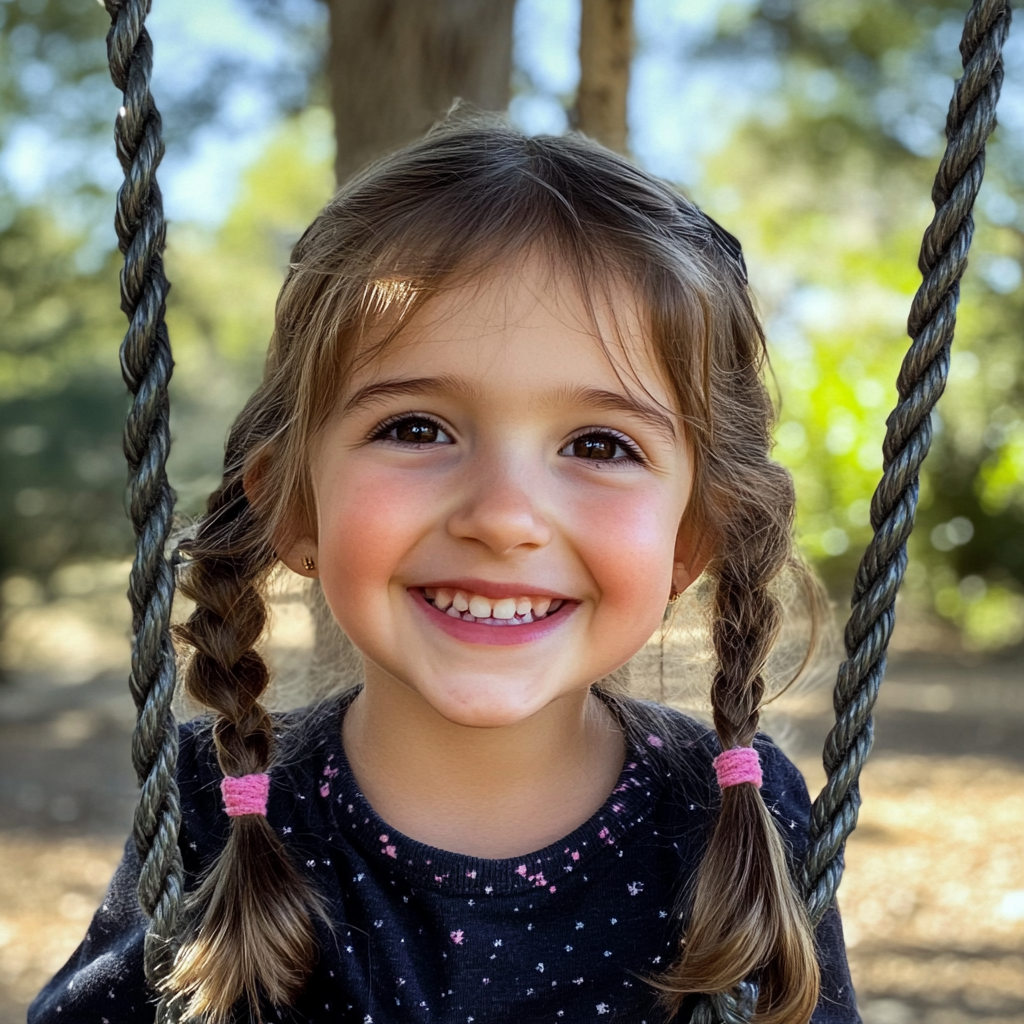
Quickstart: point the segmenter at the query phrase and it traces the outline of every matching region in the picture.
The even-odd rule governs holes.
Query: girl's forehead
[[[345,391],[357,390],[375,379],[397,375],[417,377],[456,375],[467,382],[508,388],[583,384],[644,392],[670,408],[676,407],[637,298],[625,283],[610,276],[583,288],[575,275],[536,254],[509,265],[500,266],[431,295],[395,330],[393,322],[368,329],[363,346],[368,358],[357,359]]]

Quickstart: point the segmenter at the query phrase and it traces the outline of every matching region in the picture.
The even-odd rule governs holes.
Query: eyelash
[[[423,422],[431,424],[441,433],[450,437],[451,431],[441,421],[434,417],[426,414],[419,414],[401,413],[388,418],[381,423],[369,434],[368,441],[385,441],[401,447],[417,449],[432,443],[430,442],[409,442],[387,436],[401,424],[407,422]]]
[[[559,455],[578,441],[588,438],[609,439],[626,452],[625,456],[619,456],[608,459],[580,460],[594,463],[595,468],[614,466],[620,466],[624,464],[647,465],[647,459],[638,445],[627,436],[608,428],[590,428],[583,429],[570,438],[559,452]]]
[[[579,460],[592,462],[595,467],[620,466],[625,463],[647,465],[647,460],[641,449],[627,436],[611,429],[590,427],[583,429],[571,437],[559,451],[560,455],[577,442],[587,438],[609,439],[626,452],[625,456],[620,456],[607,459]],[[388,418],[375,427],[368,437],[369,441],[385,441],[401,447],[416,449],[437,444],[437,442],[409,442],[390,437],[390,433],[404,422],[417,421],[431,424],[440,432],[450,437],[451,432],[439,419],[427,414],[419,414],[401,413]]]

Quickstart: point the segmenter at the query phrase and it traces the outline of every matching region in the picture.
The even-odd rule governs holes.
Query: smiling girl
[[[529,139],[493,121],[461,120],[375,165],[344,187],[298,242],[280,298],[264,381],[231,429],[221,484],[186,552],[182,589],[197,605],[178,637],[192,649],[184,685],[214,715],[183,728],[179,773],[191,915],[170,988],[191,1015],[209,1021],[257,1018],[317,1022],[689,1021],[699,993],[729,992],[748,977],[759,984],[758,1022],[837,1024],[858,1021],[835,908],[813,934],[791,879],[805,848],[809,803],[801,776],[769,739],[756,733],[767,659],[781,622],[775,586],[783,570],[807,577],[791,554],[792,488],[788,475],[769,459],[772,408],[760,376],[766,356],[738,243],[679,194],[603,148],[578,137]],[[363,685],[309,710],[274,719],[258,703],[270,679],[256,646],[267,622],[263,591],[278,563],[319,581],[333,616],[363,656]],[[145,922],[134,902],[139,866],[131,845],[84,943],[32,1006],[31,1022],[154,1019],[141,967]],[[612,679],[661,625],[669,602],[705,571],[714,583],[714,732],[668,708],[630,699]]]

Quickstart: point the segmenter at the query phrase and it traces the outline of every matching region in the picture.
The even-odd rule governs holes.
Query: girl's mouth
[[[464,643],[479,645],[519,645],[536,641],[558,629],[578,607],[579,602],[571,599],[545,597],[528,594],[512,598],[491,598],[463,589],[432,587],[411,587],[408,592],[433,623],[444,632]]]
[[[494,599],[470,592],[445,588],[428,588],[421,588],[425,600],[435,608],[454,619],[491,626],[510,627],[526,625],[540,621],[554,614],[566,603],[562,600],[530,595]]]

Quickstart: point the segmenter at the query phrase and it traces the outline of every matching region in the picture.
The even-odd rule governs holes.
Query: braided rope
[[[132,744],[132,757],[141,788],[132,835],[142,865],[138,890],[139,904],[151,919],[145,941],[144,959],[146,978],[155,992],[169,972],[175,949],[176,922],[183,889],[183,871],[178,842],[181,809],[174,775],[178,749],[178,732],[170,707],[175,685],[175,660],[168,627],[175,582],[164,550],[171,530],[174,499],[165,470],[170,445],[168,387],[173,365],[163,311],[169,286],[163,270],[165,231],[161,194],[154,175],[163,155],[160,117],[150,93],[152,42],[143,25],[150,6],[146,0],[105,0],[112,23],[107,39],[111,78],[125,96],[115,124],[116,149],[126,178],[118,193],[115,226],[125,262],[121,277],[121,306],[130,323],[121,348],[121,371],[134,399],[125,424],[124,447],[129,467],[129,512],[136,536],[136,554],[130,576],[129,595],[133,618],[132,666],[129,683],[138,716]],[[158,1024],[177,1019],[164,1000],[157,1011]]]
[[[755,981],[745,980],[738,985],[735,992],[722,992],[701,998],[695,1008],[690,1020],[690,1024],[749,1024],[754,1015],[759,996],[759,986]]]
[[[810,846],[804,866],[804,887],[811,920],[817,923],[833,901],[842,875],[844,843],[855,827],[860,803],[859,777],[873,741],[872,709],[885,672],[887,647],[895,621],[894,602],[907,565],[906,543],[913,527],[919,491],[919,471],[930,446],[932,434],[930,414],[946,385],[961,281],[974,231],[972,209],[984,175],[986,142],[996,123],[996,107],[1003,79],[1002,48],[1009,29],[1011,10],[1008,0],[976,0],[967,14],[960,49],[965,74],[956,82],[946,123],[947,147],[939,165],[932,194],[936,212],[924,235],[918,264],[924,279],[914,298],[908,321],[908,334],[913,339],[898,376],[899,401],[887,421],[883,475],[871,502],[871,520],[875,533],[862,558],[854,584],[852,611],[845,633],[847,659],[839,669],[834,698],[836,724],[826,739],[823,760],[829,779],[812,808]]]

